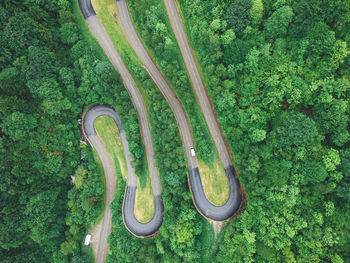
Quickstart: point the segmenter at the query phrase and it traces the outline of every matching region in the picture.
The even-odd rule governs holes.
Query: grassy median
[[[118,162],[123,178],[126,179],[128,170],[125,156],[123,147],[119,133],[118,127],[117,126],[112,118],[103,116],[97,118],[94,124],[98,135],[104,143],[108,151],[112,157],[115,163]]]
[[[115,0],[91,0],[92,4],[96,13],[101,21],[104,27],[118,52],[123,59],[127,56],[132,62],[136,64],[141,64],[137,56],[133,51],[125,35],[120,22],[117,15],[118,14],[117,7]]]
[[[146,185],[147,186],[142,189],[140,185],[140,181],[138,181],[138,184],[136,193],[135,208],[134,210],[135,216],[140,222],[145,223],[151,220],[154,214],[154,200],[153,193],[150,181],[150,177],[147,177],[147,181]]]
[[[219,206],[224,204],[227,200],[229,196],[229,190],[227,177],[223,166],[220,159],[216,158],[214,162],[207,164],[199,159],[198,165],[200,172],[201,177],[204,191],[207,198],[210,202],[214,204]]]

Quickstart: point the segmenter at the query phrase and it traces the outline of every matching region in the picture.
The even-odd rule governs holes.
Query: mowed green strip
[[[102,117],[97,118],[94,124],[97,133],[104,143],[108,151],[113,158],[115,165],[117,174],[119,172],[125,180],[127,178],[128,172],[126,160],[123,147],[118,128],[113,119],[105,116],[100,116]],[[146,186],[142,190],[139,181],[136,193],[135,210],[134,210],[136,218],[141,222],[145,223],[152,219],[154,212],[154,201],[153,194],[149,178],[148,176]]]
[[[118,127],[117,126],[112,118],[103,116],[97,118],[94,124],[97,133],[104,143],[108,151],[114,160],[115,164],[119,166],[123,178],[126,179],[128,170],[127,167],[126,160],[123,147],[119,133]]]
[[[146,223],[152,219],[154,214],[154,200],[153,193],[150,181],[150,177],[148,175],[146,186],[142,189],[140,185],[140,180],[138,180],[138,184],[136,194],[135,207],[134,211],[135,215],[139,222]]]
[[[141,65],[139,60],[137,56],[132,49],[125,35],[120,22],[117,15],[118,14],[117,7],[115,0],[91,0],[92,4],[97,15],[101,21],[104,27],[118,52],[125,62],[126,57],[131,60],[131,62],[137,65]]]
[[[229,187],[227,177],[223,166],[220,159],[216,157],[214,161],[208,164],[200,160],[198,161],[198,165],[200,172],[203,188],[206,196],[209,201],[215,205],[219,206],[225,204],[229,196]]]

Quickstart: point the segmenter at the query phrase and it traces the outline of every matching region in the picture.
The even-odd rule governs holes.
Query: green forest
[[[160,175],[164,205],[164,222],[157,237],[141,239],[134,237],[125,229],[121,212],[126,182],[118,175],[116,196],[111,206],[113,230],[108,240],[110,246],[106,262],[125,262],[174,263],[181,262],[216,263],[275,262],[298,263],[311,262],[350,263],[350,8],[350,0],[178,0],[181,16],[204,81],[223,132],[232,150],[246,200],[243,212],[224,224],[222,231],[216,236],[211,224],[195,210],[188,184],[186,162],[175,119],[167,102],[142,67],[132,67],[133,75],[142,86],[148,102],[156,162]],[[83,246],[85,234],[101,219],[104,206],[104,186],[103,171],[96,162],[92,148],[84,142],[80,124],[83,113],[92,105],[99,103],[112,105],[120,116],[134,160],[133,166],[140,175],[147,167],[136,112],[121,79],[90,32],[75,0],[0,0],[0,262],[9,263],[16,262],[93,263],[92,248]],[[181,94],[181,101],[192,115],[191,120],[196,127],[194,133],[204,160],[211,159],[213,149],[205,123],[200,116],[181,55],[162,1],[129,0],[128,5],[138,33],[177,93]]]

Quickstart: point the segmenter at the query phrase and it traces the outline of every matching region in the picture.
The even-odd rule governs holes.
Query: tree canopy
[[[157,238],[137,239],[124,228],[121,212],[125,183],[118,174],[116,197],[111,205],[113,230],[109,240],[110,247],[107,262],[270,262],[325,262],[340,263],[349,261],[350,225],[350,122],[350,0],[298,0],[294,1],[250,0],[196,0],[192,1],[178,0],[184,25],[219,122],[232,151],[246,201],[240,214],[224,225],[221,233],[215,236],[211,225],[196,212],[188,186],[186,162],[174,116],[160,92],[140,65],[134,65],[131,59],[125,61],[143,92],[148,108],[155,145],[155,158],[160,172],[165,210],[164,223]],[[106,103],[115,107],[123,122],[137,174],[145,170],[145,158],[136,112],[119,76],[89,32],[75,2],[64,0],[0,1],[0,262],[91,262],[91,255],[81,244],[90,225],[95,223],[104,206],[103,199],[104,191],[99,164],[95,161],[92,148],[80,142],[79,120],[85,107],[98,103]],[[127,2],[138,32],[174,89],[190,118],[199,153],[208,161],[215,150],[205,123],[198,113],[199,109],[162,1],[135,0]]]

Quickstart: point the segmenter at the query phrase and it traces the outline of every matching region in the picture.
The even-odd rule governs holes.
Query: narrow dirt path
[[[189,166],[194,168],[198,166],[196,157],[192,157],[190,153],[190,147],[193,147],[194,145],[192,134],[190,127],[189,121],[185,112],[180,102],[175,93],[152,59],[143,45],[135,29],[129,13],[129,11],[125,0],[116,1],[118,9],[118,15],[120,19],[123,29],[130,44],[144,65],[144,67],[152,79],[158,87],[167,101],[169,102],[171,108],[174,113],[179,129],[182,139],[185,152],[189,162]]]
[[[116,187],[116,174],[115,170],[114,163],[101,139],[97,136],[90,136],[89,139],[93,147],[97,152],[102,163],[106,180],[106,194],[105,210],[103,218],[99,224],[94,230],[92,234],[92,241],[91,239],[93,250],[95,255],[99,255],[98,258],[101,259],[105,259],[107,255],[108,248],[107,239],[112,229],[112,215],[111,211],[109,207],[114,198],[114,195]],[[96,260],[96,262],[102,262],[104,261]]]
[[[197,97],[208,127],[217,149],[221,160],[225,168],[231,165],[233,160],[231,159],[227,145],[225,143],[224,139],[217,121],[210,101],[207,95],[207,92],[201,77],[194,57],[186,34],[183,26],[174,0],[164,0],[165,5],[171,25],[180,48],[187,70],[189,76]]]
[[[128,150],[128,144],[125,138],[125,134],[120,125],[121,121],[115,111],[108,107],[103,105],[98,105],[89,109],[85,115],[83,121],[83,127],[84,133],[90,143],[97,153],[102,163],[106,180],[106,199],[104,217],[98,225],[93,231],[91,240],[94,254],[97,262],[104,262],[108,251],[108,246],[107,239],[112,229],[112,214],[109,207],[115,196],[116,182],[116,174],[114,162],[102,140],[97,134],[94,125],[95,120],[100,116],[107,116],[113,118],[119,129],[123,146],[124,146],[127,163],[131,162],[130,156],[131,156]],[[132,174],[133,170],[130,171]]]

